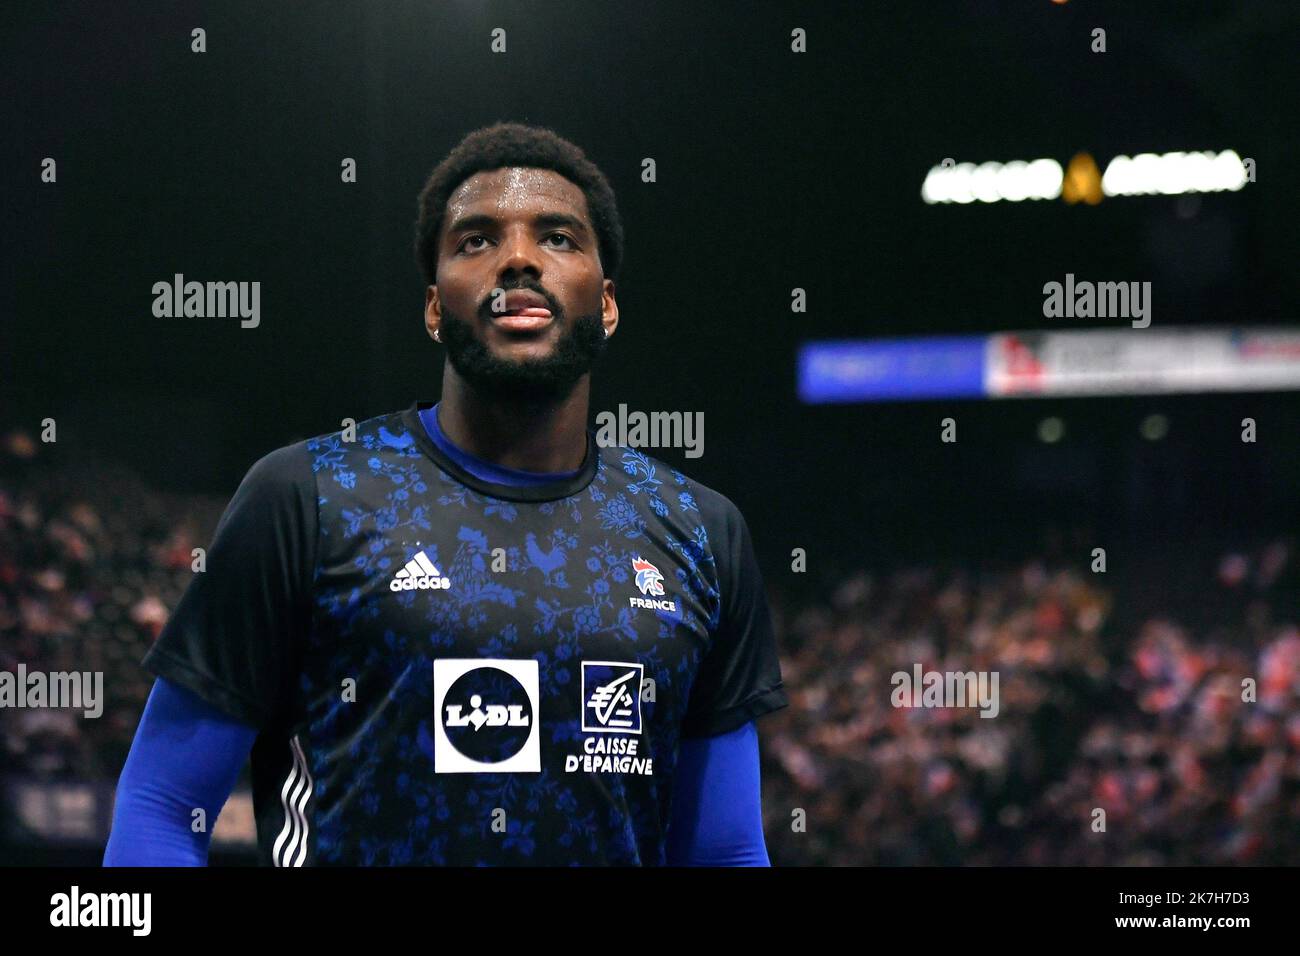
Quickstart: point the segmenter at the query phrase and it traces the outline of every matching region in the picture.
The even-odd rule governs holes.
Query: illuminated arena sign
[[[1067,203],[1097,204],[1105,196],[1172,195],[1240,190],[1248,182],[1253,181],[1253,160],[1243,160],[1234,150],[1192,152],[1144,153],[1131,157],[1122,154],[1110,160],[1103,175],[1089,153],[1077,153],[1065,170],[1053,159],[1008,162],[958,163],[948,159],[930,169],[920,193],[927,204],[1017,201],[1063,198]]]

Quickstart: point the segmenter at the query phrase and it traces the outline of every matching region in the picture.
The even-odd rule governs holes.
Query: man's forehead
[[[508,167],[474,174],[459,185],[448,199],[448,210],[458,213],[472,211],[545,208],[569,209],[587,215],[585,196],[577,185],[553,170],[530,167]]]

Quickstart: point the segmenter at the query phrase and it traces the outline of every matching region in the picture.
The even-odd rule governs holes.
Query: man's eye
[[[463,251],[468,248],[468,244],[476,240],[480,240],[487,241],[486,237],[481,235],[472,235],[465,238],[460,245],[458,251]],[[546,237],[547,240],[560,239],[572,246],[574,245],[574,240],[565,234],[561,233],[552,233]]]

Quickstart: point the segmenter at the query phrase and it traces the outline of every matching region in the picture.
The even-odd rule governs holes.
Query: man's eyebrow
[[[566,213],[556,212],[546,212],[533,216],[532,223],[537,228],[568,227],[582,234],[589,233],[588,225],[579,218]],[[447,236],[474,229],[489,229],[495,227],[500,221],[498,217],[485,213],[475,213],[462,216],[450,224],[447,231]]]

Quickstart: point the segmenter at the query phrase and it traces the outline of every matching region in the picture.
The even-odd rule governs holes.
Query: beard
[[[484,394],[516,401],[534,403],[556,402],[567,397],[581,377],[589,372],[604,349],[606,342],[601,313],[577,317],[570,328],[559,337],[551,354],[544,358],[520,361],[499,358],[475,336],[472,325],[444,308],[440,326],[442,341],[453,368],[472,388]]]

